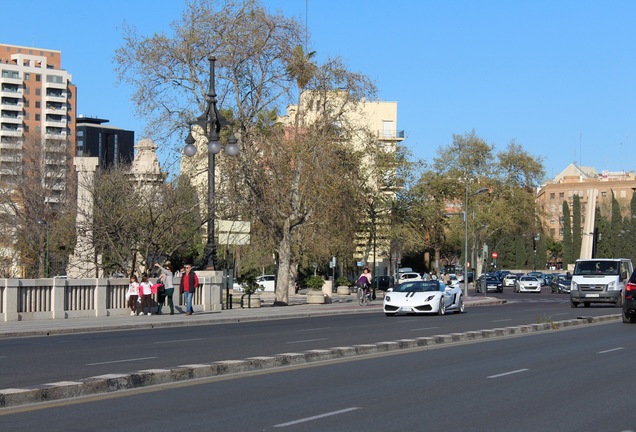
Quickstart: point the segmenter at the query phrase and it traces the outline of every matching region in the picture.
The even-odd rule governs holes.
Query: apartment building
[[[636,178],[633,171],[628,172],[624,171],[613,172],[605,171],[598,173],[594,167],[579,166],[572,163],[553,179],[540,187],[535,199],[539,209],[543,225],[549,235],[557,241],[563,240],[563,202],[567,201],[572,210],[574,195],[578,195],[581,203],[582,226],[586,225],[586,214],[593,218],[595,208],[600,206],[601,214],[605,217],[609,217],[611,209],[612,193],[619,203],[624,216],[627,215],[633,194],[636,189]],[[592,197],[594,208],[588,211],[588,205]]]
[[[380,148],[389,153],[396,151],[396,145],[405,139],[404,131],[397,128],[397,113],[398,103],[393,101],[371,101],[363,100],[353,106],[346,104],[347,92],[333,91],[327,96],[319,92],[307,91],[302,93],[300,100],[303,124],[311,124],[318,119],[323,111],[336,114],[333,121],[336,127],[344,124],[353,125],[347,129],[359,131],[366,131]],[[389,268],[396,265],[397,257],[391,255],[391,245],[388,237],[390,212],[388,208],[375,208],[367,224],[369,229],[358,233],[356,237],[356,254],[354,258],[357,262],[370,267],[376,263],[378,276],[390,274]],[[383,171],[374,169],[370,160],[361,161],[369,167],[368,181],[372,188],[387,196],[386,202],[390,202],[397,192],[385,178],[378,178],[375,174]],[[293,125],[299,105],[288,105],[286,115],[278,119],[284,125]],[[361,149],[364,141],[370,136],[362,134],[344,137],[355,148]]]
[[[48,191],[47,204],[54,205],[66,191],[71,157],[75,155],[75,128],[76,88],[72,83],[72,75],[62,69],[61,51],[0,44],[0,184],[7,186],[14,184],[24,175],[24,160],[28,157],[32,159],[36,156],[41,162],[42,177]]]

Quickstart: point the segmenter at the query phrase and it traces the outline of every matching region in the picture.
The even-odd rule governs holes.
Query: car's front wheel
[[[577,308],[578,306],[578,302],[571,301],[571,307],[573,308]]]
[[[623,308],[622,313],[622,319],[623,323],[630,323],[632,324],[636,322],[636,314],[628,312]]]

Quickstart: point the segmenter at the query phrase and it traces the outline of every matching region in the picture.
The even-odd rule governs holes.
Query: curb
[[[0,408],[16,407],[22,405],[46,402],[133,389],[188,380],[305,364],[364,355],[375,354],[468,341],[504,337],[512,335],[527,334],[616,320],[620,319],[620,315],[608,315],[596,317],[580,317],[576,319],[457,333],[446,334],[410,339],[404,339],[352,346],[310,350],[297,353],[284,353],[273,356],[252,357],[241,360],[227,360],[204,364],[183,365],[167,369],[155,369],[143,370],[128,374],[112,374],[96,376],[76,381],[65,381],[45,384],[33,387],[20,389],[13,388],[0,390]]]

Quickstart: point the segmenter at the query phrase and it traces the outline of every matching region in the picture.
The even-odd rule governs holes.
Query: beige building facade
[[[398,103],[393,101],[371,101],[363,100],[354,104],[346,102],[347,92],[330,92],[327,98],[317,92],[308,91],[301,93],[300,102],[302,110],[300,118],[307,124],[312,124],[321,116],[321,112],[327,110],[330,114],[340,113],[334,117],[334,122],[348,125],[347,130],[359,131],[359,135],[347,136],[348,141],[355,150],[362,150],[370,139],[387,153],[395,153],[398,144],[405,139],[404,131],[398,128]],[[362,265],[371,267],[375,262],[378,275],[390,274],[389,268],[391,264],[395,264],[395,257],[391,257],[391,246],[388,238],[389,226],[389,208],[376,210],[376,221],[370,221],[368,225],[376,228],[365,232],[359,232],[356,238],[356,254],[353,258]],[[368,159],[361,162],[369,167],[368,183],[371,188],[387,196],[387,203],[394,198],[397,190],[385,187],[385,179],[373,175],[383,171],[374,169],[372,160]],[[293,125],[298,105],[288,105],[286,115],[278,119],[282,124]]]
[[[553,179],[540,187],[535,198],[544,229],[552,238],[558,241],[563,240],[563,202],[567,201],[572,210],[574,195],[578,195],[581,203],[581,213],[583,228],[583,235],[590,235],[590,225],[593,230],[594,209],[599,206],[603,217],[608,217],[611,210],[612,193],[619,203],[624,216],[628,214],[631,200],[636,188],[636,178],[633,171],[620,171],[616,172],[608,171],[597,172],[595,168],[584,166],[580,167],[572,163]]]

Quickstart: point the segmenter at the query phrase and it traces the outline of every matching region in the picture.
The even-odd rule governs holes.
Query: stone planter
[[[350,295],[351,293],[350,287],[342,285],[337,287],[337,294],[340,295]]]
[[[307,304],[324,304],[325,300],[324,294],[323,294],[322,290],[314,290],[310,289],[309,291],[308,289],[306,296],[306,300]]]
[[[253,294],[249,297],[246,293],[242,296],[241,303],[241,307],[244,308],[260,308],[261,306],[261,299],[259,294]]]

